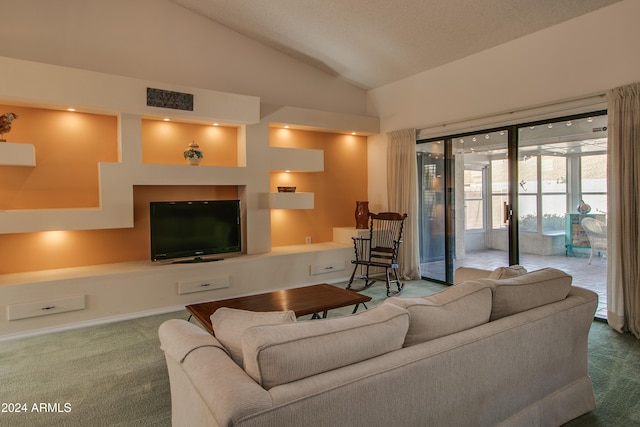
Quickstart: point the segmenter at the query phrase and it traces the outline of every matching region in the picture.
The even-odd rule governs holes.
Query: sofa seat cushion
[[[221,307],[210,316],[216,339],[228,350],[233,360],[240,366],[243,367],[242,346],[242,335],[247,328],[258,325],[287,323],[296,322],[296,317],[294,311],[260,312],[256,312],[225,307]]]
[[[481,279],[477,282],[490,286],[493,293],[492,310],[490,320],[494,320],[544,305],[565,299],[570,291],[572,280],[571,276],[560,270],[552,268],[546,268],[514,277],[503,279]]]
[[[409,325],[409,315],[405,309],[391,304],[384,304],[358,314],[335,318],[304,321],[286,324],[254,326],[245,331],[242,338],[244,365],[246,373],[267,390],[278,385],[288,383],[378,356],[401,348]]]
[[[425,297],[402,298],[398,297],[388,298],[384,304],[393,304],[404,308],[408,311],[410,320],[409,328],[403,345],[407,347],[472,328],[488,322],[490,317],[492,304],[492,292],[490,287],[476,282],[463,282],[432,295]]]

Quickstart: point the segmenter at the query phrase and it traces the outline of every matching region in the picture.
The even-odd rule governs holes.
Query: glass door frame
[[[427,277],[422,277],[429,280],[447,284],[453,284],[454,264],[453,256],[455,245],[455,169],[453,151],[454,140],[484,133],[489,133],[503,130],[507,132],[507,173],[508,179],[507,188],[507,196],[508,202],[506,208],[508,243],[508,265],[520,264],[519,217],[518,198],[519,194],[518,183],[518,148],[519,129],[526,127],[539,126],[545,125],[552,121],[556,122],[560,121],[575,120],[607,114],[607,110],[598,110],[585,113],[562,116],[551,115],[545,119],[465,132],[449,135],[420,139],[416,141],[416,145],[441,141],[444,145],[445,158],[444,185],[445,214],[444,219],[445,239],[444,243],[445,249],[445,281]],[[421,171],[417,171],[420,178]]]

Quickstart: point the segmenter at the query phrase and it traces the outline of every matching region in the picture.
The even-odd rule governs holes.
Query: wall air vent
[[[147,106],[151,106],[181,110],[193,111],[193,94],[184,93],[152,88],[147,88]]]

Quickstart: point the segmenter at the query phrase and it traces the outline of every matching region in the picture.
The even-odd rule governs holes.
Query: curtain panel
[[[404,129],[387,133],[388,140],[387,159],[387,190],[389,211],[408,214],[405,224],[402,243],[399,256],[399,270],[403,279],[408,280],[420,279],[419,250],[417,176],[416,145],[416,129]]]
[[[629,331],[640,339],[640,158],[640,82],[631,85],[615,88],[608,92],[608,207],[608,248],[607,291],[608,323],[614,329],[620,332]]]

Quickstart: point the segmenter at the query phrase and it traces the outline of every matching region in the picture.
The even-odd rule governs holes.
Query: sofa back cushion
[[[409,325],[409,316],[406,310],[392,304],[384,304],[358,314],[335,318],[305,321],[287,324],[255,326],[247,329],[243,335],[243,353],[245,372],[266,389],[288,383],[378,356],[401,348]]]
[[[471,328],[488,322],[490,317],[492,304],[492,292],[490,286],[475,282],[463,282],[432,295],[425,297],[406,298],[396,297],[387,299],[384,304],[393,304],[404,308],[408,311],[410,320],[409,328],[404,343],[405,347],[414,345]]]
[[[225,307],[221,307],[210,316],[215,336],[218,340],[228,351],[235,362],[242,367],[243,365],[241,336],[247,328],[258,325],[270,324],[289,323],[297,321],[294,311],[260,312],[256,312]]]
[[[481,279],[477,281],[491,287],[493,292],[492,310],[490,320],[494,320],[544,305],[565,299],[570,291],[572,280],[571,276],[560,270],[552,268],[546,268],[514,277],[503,279]]]

